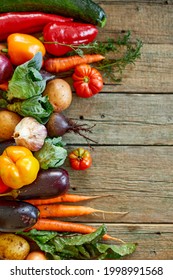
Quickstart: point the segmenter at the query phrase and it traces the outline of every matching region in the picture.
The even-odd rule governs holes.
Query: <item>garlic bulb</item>
[[[13,138],[14,138],[16,145],[24,146],[25,147],[32,151],[38,151],[43,146],[45,138],[47,137],[47,131],[46,127],[42,124],[40,124],[37,120],[32,117],[24,117],[16,126],[14,130]]]

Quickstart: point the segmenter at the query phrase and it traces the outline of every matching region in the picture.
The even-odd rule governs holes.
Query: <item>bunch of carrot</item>
[[[81,224],[73,222],[57,220],[51,218],[66,217],[78,217],[78,216],[91,214],[96,212],[121,214],[123,215],[128,213],[126,212],[111,212],[95,209],[90,207],[77,205],[73,204],[79,202],[97,198],[102,196],[87,196],[71,194],[66,193],[66,194],[54,198],[48,199],[31,199],[26,201],[30,203],[38,208],[40,212],[39,218],[36,224],[31,229],[44,230],[64,232],[72,232],[85,234],[93,232],[97,229],[85,224]],[[112,236],[105,234],[103,239],[109,239],[117,241],[122,242],[122,240]],[[64,204],[60,204],[63,202],[68,203],[72,203],[72,205]]]

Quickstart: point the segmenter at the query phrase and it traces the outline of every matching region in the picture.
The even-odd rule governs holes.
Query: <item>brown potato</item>
[[[0,132],[0,139],[9,140],[12,138],[15,127],[19,122],[22,118],[16,113],[6,110],[1,110],[0,113],[0,123],[1,127]]]
[[[54,79],[48,82],[44,92],[43,91],[43,95],[48,95],[49,99],[49,101],[52,105],[54,109],[54,112],[61,112],[69,107],[72,101],[72,91],[70,85],[65,80],[56,78],[58,79]]]
[[[12,233],[4,233],[0,234],[0,259],[5,260],[23,260],[26,258],[30,251],[30,246],[28,242],[22,237],[14,234]]]

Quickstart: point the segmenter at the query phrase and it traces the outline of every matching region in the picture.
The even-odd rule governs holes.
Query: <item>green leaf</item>
[[[0,98],[0,108],[5,108],[3,109],[7,108],[8,102],[4,99]]]
[[[53,231],[39,231],[35,229],[32,229],[32,230],[25,232],[17,232],[17,234],[21,234],[28,237],[32,238],[34,240],[39,240],[43,243],[45,243],[52,239],[53,238],[57,236],[57,232]]]
[[[34,97],[24,100],[25,101],[16,102],[12,104],[8,104],[7,108],[8,110],[16,112],[22,116],[27,117],[27,116],[35,118],[37,121],[43,124],[45,124],[48,120],[50,116],[53,111],[53,108],[49,101],[47,96],[34,96]]]
[[[58,237],[60,236],[55,237],[54,241],[57,247],[58,245],[61,249],[62,248],[65,246],[74,246],[72,245],[79,246],[88,243],[92,243],[96,242],[101,239],[106,232],[106,228],[105,225],[101,225],[95,232],[88,234],[82,235],[78,235],[63,237]]]
[[[56,137],[58,138],[46,138],[43,146],[40,150],[34,153],[35,158],[36,157],[40,164],[41,169],[43,169],[45,170],[49,168],[56,168],[62,165],[63,165],[64,162],[67,156],[67,152],[65,148],[63,148],[64,144],[61,137]]]
[[[35,241],[42,251],[46,252],[49,259],[60,260],[69,260],[73,259],[82,260],[91,260],[114,259],[119,259],[134,252],[136,248],[136,245],[131,243],[125,243],[121,245],[116,245],[112,244],[102,243],[102,238],[106,231],[106,227],[104,224],[98,228],[95,232],[88,234],[75,234],[65,232],[61,233],[50,231],[42,231],[32,230],[28,232],[19,232],[18,234],[26,236]]]
[[[42,56],[41,52],[38,52],[33,58],[25,63],[18,66],[16,68],[10,81],[9,82],[8,88],[7,95],[8,100],[10,101],[14,98],[17,98],[23,100],[39,95],[43,92],[46,86],[46,83],[47,79],[42,77],[42,76],[39,72],[42,66]]]
[[[136,245],[131,243],[124,244],[120,246],[115,245],[103,244],[100,243],[95,245],[97,249],[101,254],[106,253],[106,257],[108,258],[112,258],[117,259],[124,256],[128,255],[134,252],[136,248]]]
[[[17,234],[22,235],[28,237],[34,241],[38,245],[41,250],[52,255],[56,253],[55,250],[54,245],[53,247],[51,243],[50,245],[50,240],[52,240],[57,234],[57,232],[51,231],[38,231],[35,229],[33,229],[27,232],[17,232]]]

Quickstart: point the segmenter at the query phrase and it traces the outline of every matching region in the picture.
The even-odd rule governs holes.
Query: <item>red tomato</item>
[[[89,151],[82,148],[79,148],[73,151],[69,154],[69,159],[71,167],[76,170],[84,170],[90,167],[92,163],[92,159],[91,155]]]
[[[73,85],[75,89],[77,95],[84,98],[88,98],[98,93],[102,90],[103,86],[103,80],[102,76],[98,70],[94,68],[87,64],[81,64],[76,66],[74,72],[72,76],[73,80]]]
[[[0,193],[4,193],[10,189],[7,185],[4,184],[1,178],[0,179]]]

